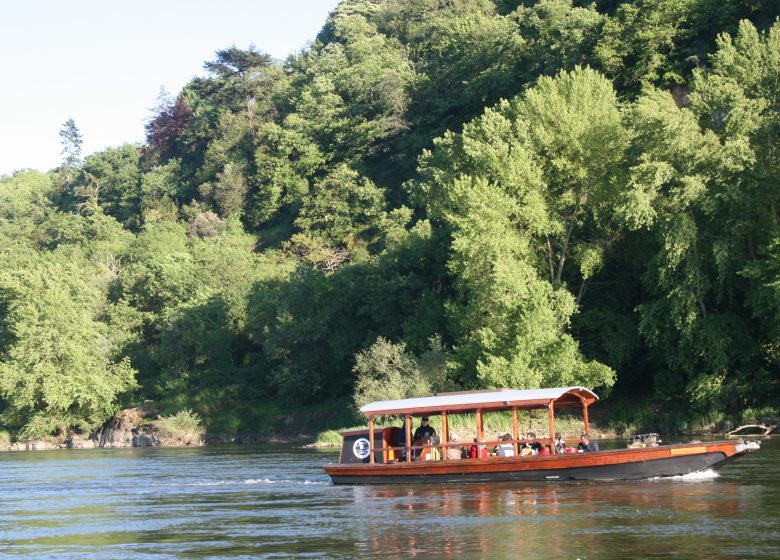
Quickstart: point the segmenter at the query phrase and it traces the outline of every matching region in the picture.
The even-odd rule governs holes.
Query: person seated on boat
[[[455,438],[452,434],[449,437],[449,442],[450,446],[447,447],[446,452],[446,456],[448,460],[458,460],[463,458],[464,450],[461,446],[455,446],[451,445],[455,442]]]
[[[527,435],[527,440],[523,446],[520,455],[525,456],[538,454],[542,449],[542,444],[536,440],[536,434],[533,432],[529,432]]]
[[[441,458],[440,452],[438,447],[439,441],[438,436],[428,436],[420,438],[417,444],[423,447],[420,451],[420,455],[419,460],[426,461],[435,461]]]
[[[599,448],[598,444],[594,441],[592,441],[588,433],[582,433],[580,441],[578,444],[578,452],[598,452]]]
[[[512,439],[511,435],[505,433],[501,438],[501,442],[496,448],[496,455],[500,457],[511,457],[515,455],[514,443],[511,443]]]
[[[555,450],[557,454],[565,453],[566,445],[565,441],[563,440],[560,432],[556,432],[555,435],[554,444]]]
[[[482,443],[478,443],[477,437],[472,441],[474,442],[469,451],[469,458],[487,458],[489,455],[489,451],[486,445]]]

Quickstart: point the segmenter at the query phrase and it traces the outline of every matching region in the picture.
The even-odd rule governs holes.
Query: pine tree
[[[61,175],[65,184],[69,183],[74,176],[76,170],[81,165],[81,154],[82,136],[73,118],[69,118],[64,124],[59,133],[62,139],[61,143],[63,147],[61,153],[63,157],[61,169]]]

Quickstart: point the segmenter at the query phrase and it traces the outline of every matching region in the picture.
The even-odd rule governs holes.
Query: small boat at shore
[[[668,445],[634,445],[624,449],[590,452],[572,452],[573,448],[560,452],[553,439],[555,433],[555,411],[565,409],[581,409],[585,434],[589,431],[588,408],[599,399],[596,394],[582,386],[526,390],[509,389],[438,394],[434,396],[371,403],[359,409],[368,417],[368,429],[342,432],[343,441],[339,463],[325,465],[324,469],[335,484],[434,483],[510,481],[630,480],[676,476],[718,468],[759,447],[757,443],[740,440],[704,442]],[[477,436],[473,444],[483,450],[493,446],[511,446],[505,456],[489,456],[484,450],[479,458],[463,458],[452,450],[472,443],[452,441],[449,432],[448,417],[458,414],[475,414]],[[522,450],[530,442],[520,438],[518,411],[547,410],[549,436],[537,439],[540,452],[534,455],[523,455]],[[512,415],[512,435],[501,440],[486,439],[483,424],[485,412],[509,411]],[[441,437],[415,444],[412,439],[412,419],[425,416],[439,416],[441,420]],[[381,416],[401,416],[404,420],[402,428],[375,428],[374,419]]]

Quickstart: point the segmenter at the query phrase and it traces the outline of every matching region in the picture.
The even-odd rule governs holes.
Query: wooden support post
[[[584,427],[584,431],[589,434],[590,433],[589,426],[588,407],[587,403],[583,403],[583,407]]]
[[[555,443],[554,412],[554,401],[550,400],[548,404],[548,428],[550,436],[551,442],[551,455],[556,453]]]
[[[477,432],[477,441],[478,453],[480,449],[480,445],[484,437],[483,422],[483,417],[481,408],[476,410]]]
[[[518,411],[515,405],[512,409],[512,435],[514,442],[514,452],[515,456],[519,456],[519,446],[518,442],[519,438],[519,430]]]
[[[411,415],[406,413],[405,418],[405,434],[406,456],[406,462],[411,462],[412,458],[411,443]]]
[[[369,463],[375,463],[374,448],[375,444],[374,437],[374,424],[373,417],[369,415],[369,445],[370,449],[369,458]]]
[[[442,454],[442,460],[447,462],[448,458],[447,455],[449,439],[448,424],[447,412],[445,410],[441,412],[442,432],[441,436],[442,438],[442,444],[441,448]]]

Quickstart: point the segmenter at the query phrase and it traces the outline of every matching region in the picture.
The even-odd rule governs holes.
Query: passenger
[[[514,444],[508,442],[511,442],[512,438],[509,434],[504,434],[501,438],[502,443],[497,446],[496,454],[500,457],[511,457],[515,456]]]
[[[469,450],[469,458],[474,459],[478,458],[479,456],[479,452],[477,444],[477,440],[478,439],[474,438],[473,443]]]
[[[420,448],[418,449],[412,449],[412,460],[417,461],[426,460],[425,454],[428,452],[423,448],[429,444],[429,437],[424,436],[419,438],[415,438],[412,443],[412,448]]]
[[[448,460],[458,460],[462,458],[464,451],[462,447],[458,446],[448,446],[446,450],[446,456]],[[454,436],[450,434],[449,439],[449,443],[452,444],[455,440]]]
[[[530,431],[527,435],[528,442],[527,440],[520,455],[535,455],[539,453],[542,449],[542,444],[536,440],[536,434]]]
[[[431,436],[427,437],[424,437],[419,440],[419,445],[423,446],[421,453],[420,459],[424,461],[435,461],[440,460],[441,456],[438,447],[439,439],[435,436]]]
[[[469,451],[469,458],[485,458],[489,457],[489,450],[485,444],[478,444],[477,438],[474,438],[473,442],[474,442]]]
[[[555,450],[557,454],[565,453],[566,445],[565,441],[563,440],[560,432],[556,432],[555,435],[554,444]]]
[[[581,433],[581,439],[578,445],[578,452],[599,452],[599,447],[595,441],[591,441],[590,435],[587,433]]]

